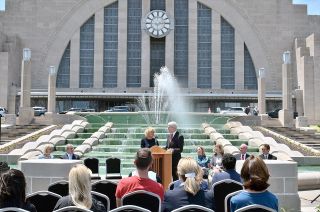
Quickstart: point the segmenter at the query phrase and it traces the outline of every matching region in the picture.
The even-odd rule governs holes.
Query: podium
[[[158,146],[154,146],[150,148],[151,152],[152,152],[153,162],[151,169],[155,172],[161,177],[162,181],[162,185],[163,185],[165,190],[167,190],[168,186],[172,181],[172,153],[169,151],[167,151]]]

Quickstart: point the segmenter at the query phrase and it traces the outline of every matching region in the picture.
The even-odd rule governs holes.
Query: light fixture
[[[283,54],[283,63],[286,64],[291,64],[291,55],[290,51],[285,51]]]
[[[56,73],[56,71],[55,66],[49,66],[48,72],[49,70],[49,75],[55,75]]]
[[[24,48],[23,51],[23,61],[30,61],[31,59],[31,49],[27,48]]]
[[[266,77],[265,76],[265,69],[263,68],[259,68],[258,73],[259,73],[259,77],[262,78]]]

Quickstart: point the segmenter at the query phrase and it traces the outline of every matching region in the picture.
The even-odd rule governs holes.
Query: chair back
[[[213,210],[199,205],[195,205],[191,204],[192,205],[186,205],[176,209],[171,212],[214,212]]]
[[[98,180],[102,179],[101,178],[99,175],[99,160],[96,158],[88,158],[84,159],[84,165],[91,170],[92,174],[91,179]]]
[[[252,204],[236,210],[235,212],[277,212],[277,211],[271,208],[267,207],[263,205],[256,204]]]
[[[152,212],[149,210],[138,206],[132,205],[124,205],[126,206],[122,206],[114,209],[109,212],[134,212],[132,211],[139,212]]]
[[[111,210],[115,208],[116,208],[116,199],[115,195],[117,186],[117,183],[107,180],[99,180],[101,181],[94,182],[92,185],[92,191],[94,191],[105,195],[109,198],[110,202],[110,208]]]
[[[212,185],[212,187],[214,195],[214,199],[216,211],[221,211],[221,212],[225,211],[225,207],[224,203],[225,197],[229,194],[239,190],[243,190],[243,185],[240,183],[236,181],[230,179],[226,179],[217,182]]]
[[[93,191],[91,191],[91,194],[93,198],[101,202],[105,207],[108,212],[110,209],[110,201],[108,197],[108,196],[105,195],[101,193]]]
[[[53,211],[54,212],[94,212],[88,209],[81,208],[74,206],[66,206],[68,207],[64,207],[60,209]]]
[[[178,183],[176,182],[181,180],[175,180],[177,181],[172,181],[168,186],[168,190],[173,190],[175,186],[174,187],[175,183]]]
[[[28,211],[21,208],[13,207],[8,207],[0,209],[0,212],[28,212]]]
[[[231,212],[230,205],[230,201],[231,197],[236,195],[242,191],[240,190],[233,192],[229,194],[226,196],[224,201],[225,207],[225,212]]]
[[[40,191],[27,195],[26,200],[33,204],[36,208],[37,212],[42,212],[53,211],[54,208],[56,204],[61,197],[60,195],[49,191]]]
[[[118,158],[107,158],[106,161],[106,179],[121,179],[121,160]]]
[[[62,181],[58,181],[53,183],[48,186],[48,191],[58,194],[62,196],[67,196],[69,193],[69,186],[68,181],[64,180],[60,180]]]
[[[161,200],[159,196],[159,195],[147,191],[141,190],[137,191],[135,191],[127,194],[122,197],[121,200],[122,205],[135,205],[140,207],[145,208],[153,212],[161,211]]]

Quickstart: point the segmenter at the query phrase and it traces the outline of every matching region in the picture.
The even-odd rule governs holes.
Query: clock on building
[[[168,34],[172,28],[172,24],[173,25],[170,20],[165,11],[159,10],[152,10],[154,11],[150,11],[146,16],[144,20],[144,27],[146,32],[151,36],[156,38],[160,38],[165,36],[168,35]]]

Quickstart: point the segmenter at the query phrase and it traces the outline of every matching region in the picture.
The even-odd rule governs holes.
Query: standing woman
[[[149,127],[145,130],[144,135],[146,136],[142,139],[141,140],[141,148],[151,148],[151,147],[156,145],[159,146],[158,140],[155,137],[155,129],[151,127]]]
[[[219,168],[222,167],[222,158],[224,154],[223,146],[220,144],[216,144],[214,149],[214,153],[211,160],[210,165],[213,167]]]
[[[1,174],[0,179],[0,208],[12,207],[16,207],[24,209],[32,212],[36,212],[36,209],[34,205],[30,203],[26,202],[26,181],[23,173],[19,170],[15,169],[11,169]]]

